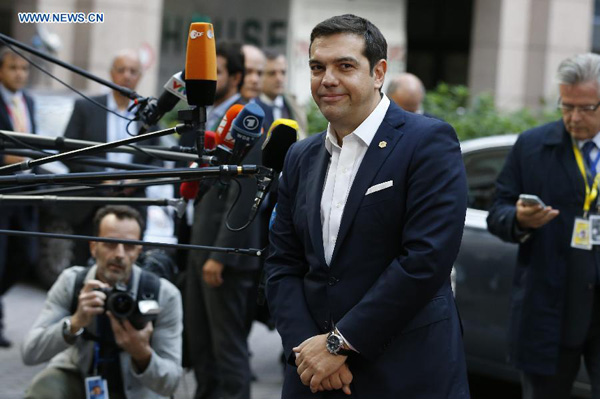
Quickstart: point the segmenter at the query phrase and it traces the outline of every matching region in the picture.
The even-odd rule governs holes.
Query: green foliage
[[[536,111],[526,108],[510,112],[504,112],[497,109],[491,94],[485,93],[472,98],[467,87],[461,85],[451,86],[442,82],[436,89],[427,93],[424,103],[424,111],[443,119],[454,127],[460,140],[464,140],[484,136],[519,133],[532,127],[548,122],[559,119],[560,111]]]
[[[328,122],[325,118],[321,113],[313,99],[311,98],[304,108],[306,108],[308,127],[308,136],[319,133],[327,129]]]

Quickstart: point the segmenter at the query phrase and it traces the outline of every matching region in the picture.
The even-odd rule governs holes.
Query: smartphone
[[[520,194],[519,198],[525,205],[529,206],[540,205],[544,208],[547,206],[544,203],[538,196],[529,194]]]

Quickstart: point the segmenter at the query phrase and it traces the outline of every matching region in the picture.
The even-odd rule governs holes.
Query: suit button
[[[328,281],[328,285],[330,286],[334,286],[339,280],[333,276],[330,276]]]
[[[594,290],[595,285],[593,283],[589,283],[587,287],[589,291],[590,289],[590,291],[593,290]]]
[[[323,324],[323,329],[327,331],[329,330],[329,321],[325,321]]]

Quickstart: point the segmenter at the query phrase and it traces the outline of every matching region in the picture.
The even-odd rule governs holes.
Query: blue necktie
[[[582,151],[584,159],[588,167],[588,172],[591,174],[592,178],[595,176],[596,172],[594,165],[594,164],[591,159],[591,153],[594,148],[596,148],[596,144],[592,141],[589,141],[583,144]]]

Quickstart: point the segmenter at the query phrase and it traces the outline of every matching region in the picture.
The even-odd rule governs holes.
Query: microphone
[[[216,132],[217,145],[223,144],[232,149],[234,145],[234,140],[231,134],[231,126],[234,120],[244,107],[242,104],[233,104],[227,111],[220,122]]]
[[[289,149],[298,139],[299,124],[294,120],[281,118],[273,122],[262,146],[262,160],[263,166],[273,169],[278,173],[282,171],[285,158]]]
[[[215,98],[217,74],[216,61],[216,50],[213,26],[209,23],[192,23],[189,30],[186,54],[186,62],[184,79],[185,83],[187,101],[189,105],[205,107],[213,104]]]
[[[260,137],[262,133],[262,125],[264,120],[265,114],[262,108],[257,103],[248,103],[242,110],[233,121],[231,127],[231,136],[234,140],[234,144],[231,156],[229,160],[229,164],[239,164],[243,159],[247,153]]]
[[[147,106],[138,111],[139,116],[142,123],[137,135],[147,132],[151,125],[155,125],[165,114],[173,109],[182,98],[185,102],[187,99],[185,96],[185,83],[181,78],[183,72],[178,72],[169,79],[164,86],[164,90],[158,100],[152,99]]]
[[[213,179],[206,179],[201,182],[197,181],[185,181],[181,183],[180,188],[180,196],[186,200],[201,198],[208,190],[212,184]],[[216,144],[216,136],[215,132],[210,131],[206,131],[204,143],[205,149],[214,149]],[[194,161],[190,166],[190,168],[198,168],[198,164]],[[198,195],[201,190],[204,193],[198,198]],[[207,164],[202,164],[201,167],[208,166]],[[207,185],[207,180],[211,181],[209,185]]]

